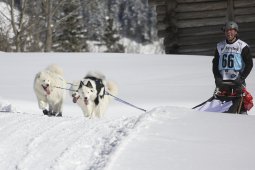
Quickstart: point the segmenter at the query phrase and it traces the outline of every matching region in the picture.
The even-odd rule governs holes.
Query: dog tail
[[[116,83],[112,81],[107,81],[107,91],[111,94],[115,96],[118,94],[118,87]]]
[[[64,75],[64,73],[62,68],[56,64],[52,64],[50,65],[45,69],[47,70],[54,73],[59,75],[62,76]]]

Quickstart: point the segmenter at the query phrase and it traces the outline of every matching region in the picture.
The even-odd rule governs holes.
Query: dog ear
[[[88,81],[86,85],[86,87],[90,88],[94,88],[93,87],[90,81]]]
[[[82,88],[83,84],[84,85],[83,81],[80,81],[80,83],[78,89]]]
[[[39,79],[41,75],[40,71],[39,73],[36,74],[36,78]]]

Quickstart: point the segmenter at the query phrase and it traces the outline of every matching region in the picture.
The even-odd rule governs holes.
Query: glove
[[[241,86],[244,82],[245,79],[241,76],[237,77],[233,82],[235,84],[239,86]]]

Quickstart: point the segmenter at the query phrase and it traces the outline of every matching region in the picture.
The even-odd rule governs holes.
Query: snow
[[[239,115],[218,113],[200,112],[195,111],[190,108],[210,98],[215,87],[211,68],[212,57],[204,56],[170,55],[154,55],[87,53],[1,53],[0,59],[1,63],[0,72],[1,76],[0,107],[0,169],[9,170],[43,170],[47,169],[60,170],[68,170],[72,169],[81,170],[154,170],[158,169],[165,170],[205,170],[224,170],[228,169],[235,170],[254,170],[255,144],[254,130],[255,126],[254,108],[250,111],[248,115]],[[113,100],[103,118],[88,119],[84,117],[79,107],[71,102],[71,98],[68,95],[64,105],[63,117],[50,117],[44,116],[38,106],[33,90],[33,80],[36,73],[52,63],[56,63],[64,69],[65,77],[68,82],[80,79],[90,70],[98,70],[104,73],[108,79],[115,81],[119,87],[119,93],[118,97],[137,106],[147,110],[147,113]],[[255,87],[254,70],[247,80],[248,89],[254,97]]]
[[[120,40],[120,44],[122,44],[125,48],[125,53],[140,54],[164,54],[163,43],[163,39],[160,39],[151,43],[145,44],[138,43],[134,41],[127,38],[121,38]],[[97,41],[87,41],[89,51],[93,53],[98,53],[102,52],[107,51],[107,50],[106,46]]]

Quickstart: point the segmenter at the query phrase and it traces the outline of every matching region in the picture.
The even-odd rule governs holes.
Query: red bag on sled
[[[251,94],[245,89],[247,88],[243,88],[244,97],[243,100],[245,110],[249,111],[253,106],[254,105],[253,102],[253,98]]]

